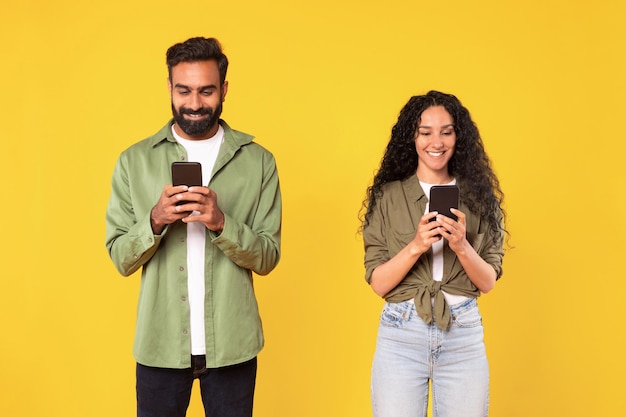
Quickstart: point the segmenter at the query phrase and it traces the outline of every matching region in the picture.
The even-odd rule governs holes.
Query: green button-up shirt
[[[418,177],[414,175],[404,180],[391,182],[383,186],[383,194],[377,201],[368,224],[363,231],[365,251],[366,281],[370,283],[374,269],[392,258],[414,239],[420,219],[425,212],[427,199],[419,183]],[[446,243],[443,248],[444,268],[442,281],[434,281],[432,277],[432,249],[422,255],[401,282],[385,296],[387,302],[399,302],[414,299],[417,312],[425,322],[432,323],[433,317],[439,327],[445,329],[449,326],[450,319],[449,308],[441,291],[471,297],[478,297],[481,293],[470,280],[455,254]],[[466,214],[466,238],[481,257],[495,269],[498,279],[502,273],[502,260],[504,252],[502,246],[503,236],[492,237],[487,222],[471,212],[463,202],[463,186],[458,183],[461,193],[460,210]]]
[[[264,276],[274,269],[280,259],[281,197],[275,160],[271,153],[253,141],[252,136],[231,129],[224,121],[220,121],[225,133],[209,185],[217,194],[219,207],[225,214],[224,230],[218,235],[207,229],[205,252],[205,324],[207,367],[220,367],[243,362],[256,356],[264,344],[262,328],[253,286],[253,272]],[[171,368],[186,368],[190,366],[191,349],[187,275],[186,224],[179,221],[170,225],[158,236],[152,232],[149,213],[158,200],[165,185],[171,183],[171,162],[187,160],[186,150],[172,137],[171,120],[158,133],[133,145],[121,154],[114,169],[111,194],[106,215],[106,246],[113,262],[120,273],[127,277],[142,267],[134,350],[136,361],[147,366]]]

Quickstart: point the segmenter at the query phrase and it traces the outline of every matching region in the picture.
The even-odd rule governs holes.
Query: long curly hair
[[[455,151],[448,164],[448,171],[456,180],[463,193],[462,198],[472,212],[487,220],[493,236],[501,236],[505,232],[504,223],[506,214],[502,206],[504,195],[500,187],[499,181],[492,168],[477,127],[472,120],[469,112],[454,95],[430,90],[427,94],[412,97],[400,112],[397,122],[392,129],[391,138],[387,146],[379,169],[375,175],[373,183],[367,190],[366,198],[363,203],[366,213],[362,221],[362,228],[368,224],[377,200],[382,194],[382,189],[385,184],[393,181],[402,180],[416,174],[418,159],[415,143],[416,133],[423,111],[433,106],[443,106],[452,117],[456,136]]]

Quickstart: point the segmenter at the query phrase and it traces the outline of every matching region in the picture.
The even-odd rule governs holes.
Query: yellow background
[[[364,282],[358,214],[364,193],[381,158],[398,113],[410,96],[435,89],[456,94],[473,114],[506,194],[512,248],[505,257],[504,275],[493,292],[480,298],[492,375],[491,416],[619,416],[624,414],[624,297],[626,290],[623,260],[626,247],[624,150],[626,9],[622,1],[531,0],[520,2],[489,0],[408,1],[320,0],[314,2],[233,0],[221,2],[28,0],[1,3],[0,58],[1,191],[0,416],[130,416],[134,414],[134,362],[131,353],[139,275],[124,279],[116,274],[104,247],[104,217],[113,165],[121,150],[158,130],[170,116],[164,58],[167,47],[195,35],[219,37],[231,62],[230,87],[223,116],[234,128],[251,133],[277,157],[284,199],[283,259],[273,274],[255,281],[268,342],[260,358],[254,417],[370,416],[369,375],[381,302]],[[197,391],[188,415],[202,416]]]

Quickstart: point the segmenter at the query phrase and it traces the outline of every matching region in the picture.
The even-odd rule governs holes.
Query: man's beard
[[[217,123],[222,112],[222,103],[218,104],[214,113],[213,109],[206,107],[201,108],[195,111],[181,106],[180,111],[175,108],[172,102],[172,111],[175,122],[181,129],[186,134],[191,137],[201,136],[205,134]],[[208,115],[208,117],[197,120],[190,120],[185,118],[184,114]]]

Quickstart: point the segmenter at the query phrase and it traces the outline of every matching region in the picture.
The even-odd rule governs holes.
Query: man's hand
[[[169,184],[164,187],[158,202],[156,204],[152,209],[150,219],[153,233],[160,234],[166,226],[186,217],[191,214],[191,210],[185,211],[178,209],[182,206],[176,206],[177,203],[181,201],[180,195],[188,194],[188,187],[183,185],[181,186],[173,186]]]
[[[217,202],[217,194],[212,190],[207,187],[194,186],[189,188],[187,192],[175,195],[175,198],[181,201],[186,201],[184,205],[176,206],[176,210],[183,212],[187,212],[192,211],[192,214],[183,217],[182,221],[186,223],[193,222],[202,222],[208,229],[217,233],[221,233],[224,226],[224,214],[220,209]]]

